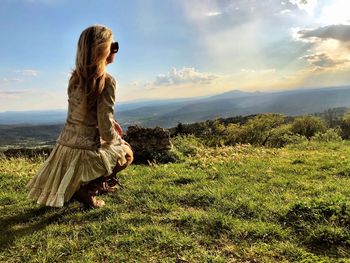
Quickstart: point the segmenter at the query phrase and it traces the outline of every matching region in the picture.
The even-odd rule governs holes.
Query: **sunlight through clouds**
[[[298,36],[300,40],[308,42],[312,44],[312,54],[305,55],[303,58],[305,59],[318,70],[329,69],[335,70],[350,66],[350,25],[328,25],[330,26],[321,27],[313,29],[306,29],[298,31]]]
[[[318,22],[328,25],[331,24],[350,24],[350,1],[348,0],[331,0],[329,5],[324,6],[319,17]]]

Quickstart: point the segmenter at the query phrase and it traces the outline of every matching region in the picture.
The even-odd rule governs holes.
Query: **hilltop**
[[[346,141],[323,143],[312,141],[289,145],[283,148],[275,149],[242,145],[219,147],[206,147],[190,136],[175,140],[175,146],[183,155],[182,161],[171,164],[154,164],[150,166],[134,165],[121,173],[123,189],[104,198],[107,204],[103,209],[86,211],[77,203],[72,203],[61,209],[39,207],[26,199],[25,185],[44,161],[42,157],[30,159],[20,157],[0,160],[0,185],[3,190],[0,195],[0,226],[2,233],[0,237],[0,262],[64,262],[68,261],[91,262],[333,262],[344,262],[350,259],[350,202],[350,143]]]

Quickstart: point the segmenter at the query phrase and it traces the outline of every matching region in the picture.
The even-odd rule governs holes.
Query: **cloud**
[[[284,9],[280,11],[279,14],[284,15],[288,15],[292,13],[293,12],[289,9]]]
[[[270,0],[268,4],[264,1],[259,1],[253,0],[249,1],[245,0],[212,0],[208,1],[196,0],[189,1],[179,1],[181,6],[184,8],[185,13],[189,19],[196,22],[201,21],[207,17],[216,16],[222,16],[226,18],[226,22],[232,21],[234,25],[239,24],[244,24],[245,22],[260,16],[263,16],[265,19],[268,18],[266,15],[278,13],[282,10],[287,10],[291,8],[298,8],[295,5],[288,2],[282,2],[282,4],[280,0]],[[309,4],[305,5],[309,7]],[[289,12],[288,10],[283,12]],[[305,6],[301,6],[302,8]]]
[[[0,81],[1,84],[10,83],[20,82],[22,80],[18,78],[2,78]]]
[[[9,74],[10,75],[1,79],[0,77],[0,84],[8,84],[22,82],[25,78],[26,77],[37,77],[39,72],[39,71],[31,69],[27,69],[23,70],[17,70],[13,71]]]
[[[128,85],[136,87],[139,86],[139,81],[133,81]]]
[[[205,84],[205,85],[213,83],[214,81],[220,77],[220,76],[212,73],[204,72],[200,72],[198,71],[194,68],[185,67],[181,69],[179,69],[173,68],[171,71],[166,74],[160,74],[158,75],[153,83],[156,86],[163,86],[183,84]]]
[[[276,71],[276,69],[272,68],[268,69],[262,69],[258,70],[252,69],[241,69],[240,72],[244,73],[253,74],[257,74],[261,75],[275,73]]]
[[[311,41],[312,42],[319,40],[333,39],[342,42],[350,42],[350,25],[339,24],[337,25],[330,25],[313,29],[306,29],[298,31],[298,34],[299,38]]]
[[[205,16],[209,16],[209,17],[222,15],[224,13],[216,11],[213,11],[205,13]]]
[[[27,69],[23,70],[18,70],[15,72],[23,76],[27,76],[36,77],[38,75],[39,71],[31,69]]]
[[[300,10],[302,10],[306,11],[309,15],[313,15],[316,7],[317,7],[318,1],[316,0],[289,0],[290,3],[297,6]]]
[[[329,25],[311,29],[293,29],[292,31],[294,40],[308,43],[309,47],[308,51],[310,54],[300,57],[313,66],[313,70],[338,70],[350,66],[350,56],[349,52],[350,46],[350,25],[342,24],[338,24],[336,25]]]
[[[32,91],[28,90],[14,90],[8,91],[10,90],[5,90],[1,91],[0,89],[0,98],[3,99],[18,99],[20,95],[25,95],[33,93]]]
[[[315,54],[307,55],[303,57],[302,58],[308,61],[311,65],[315,66],[315,69],[320,70],[328,69],[332,68],[336,68],[340,66],[343,66],[349,63],[350,61],[345,59],[334,59],[325,53],[317,53],[319,54]]]
[[[350,1],[348,0],[335,0],[331,1],[326,1],[329,3],[323,7],[319,17],[318,22],[324,25],[331,24],[348,24],[350,21],[350,12],[349,14],[350,6]]]

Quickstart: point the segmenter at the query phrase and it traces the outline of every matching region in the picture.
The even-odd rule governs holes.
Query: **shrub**
[[[248,121],[245,125],[241,126],[242,130],[238,139],[240,143],[249,143],[253,145],[265,145],[270,135],[271,130],[278,127],[285,122],[286,116],[279,114],[264,114],[256,116],[252,119],[248,120]]]
[[[305,136],[298,134],[285,134],[283,140],[285,140],[285,145],[296,145],[308,142],[308,140]]]
[[[215,120],[209,125],[208,123],[209,130],[209,134],[204,138],[206,139],[204,143],[209,146],[221,146],[225,144],[225,140],[226,128],[222,123],[220,120]]]
[[[238,143],[242,142],[242,136],[243,130],[240,124],[229,124],[226,128],[224,135],[224,143],[227,145],[234,145]]]
[[[318,117],[312,116],[300,116],[302,117],[297,117],[292,123],[292,131],[293,133],[302,135],[308,138],[308,139],[315,135],[316,133],[321,132],[321,133],[326,131],[326,125],[324,121]]]
[[[319,142],[334,142],[341,141],[342,139],[341,135],[340,137],[340,132],[342,131],[335,129],[329,129],[324,132],[325,133],[320,132],[316,133],[311,139],[311,140]]]
[[[200,150],[204,148],[203,144],[199,138],[193,135],[178,135],[172,139],[172,142],[175,149],[175,151],[177,151],[183,155],[186,156],[193,156],[197,154]]]
[[[341,131],[341,137],[344,139],[349,139],[350,137],[350,113],[349,113],[345,115],[342,120],[340,125]]]
[[[282,125],[273,129],[272,129],[266,142],[266,146],[271,147],[282,147],[294,141],[294,137],[293,139],[294,134],[292,133],[291,128],[292,126],[289,124],[282,124]]]

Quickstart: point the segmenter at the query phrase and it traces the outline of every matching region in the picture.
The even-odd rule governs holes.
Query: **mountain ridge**
[[[213,118],[255,114],[273,112],[289,115],[294,115],[307,114],[321,112],[329,108],[342,107],[346,107],[350,106],[350,86],[339,86],[337,87],[329,87],[263,92],[249,92],[237,90],[233,90],[207,97],[199,97],[179,99],[157,100],[144,101],[140,102],[122,103],[116,105],[116,118],[123,126],[127,126],[137,124],[149,127],[160,126],[167,127],[171,127],[175,125],[179,122],[195,122]],[[66,118],[66,110],[53,110],[49,111],[16,111],[0,112],[0,124],[4,125],[25,124],[29,125],[36,124],[55,124],[64,123]]]

